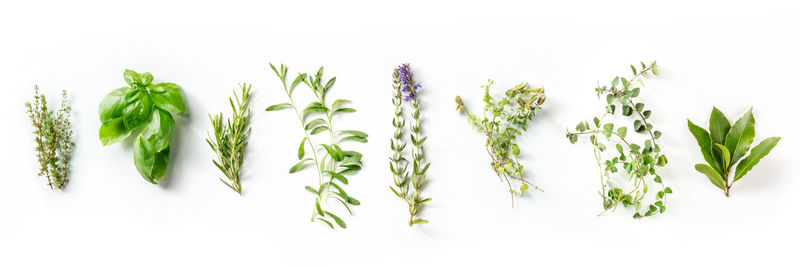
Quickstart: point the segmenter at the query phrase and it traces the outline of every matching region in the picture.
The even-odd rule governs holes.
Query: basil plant
[[[114,90],[107,94],[99,106],[99,116],[102,124],[99,130],[99,138],[104,146],[116,143],[132,135],[136,135],[133,148],[134,163],[137,169],[144,179],[156,185],[165,176],[168,166],[170,150],[170,145],[174,132],[175,121],[172,116],[186,114],[187,110],[181,87],[173,83],[153,83],[153,75],[147,72],[139,73],[128,69],[124,73],[124,79],[128,86]]]

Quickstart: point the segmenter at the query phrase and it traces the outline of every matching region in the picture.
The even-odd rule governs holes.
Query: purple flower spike
[[[408,102],[416,97],[416,93],[417,89],[421,88],[422,84],[414,84],[413,79],[413,75],[411,72],[409,64],[403,64],[399,66],[398,65],[397,69],[400,74],[400,79],[403,86],[401,91],[408,93],[405,97],[404,100]]]

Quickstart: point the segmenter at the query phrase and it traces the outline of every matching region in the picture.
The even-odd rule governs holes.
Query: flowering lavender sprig
[[[414,82],[413,77],[409,64],[403,64],[394,69],[394,87],[393,103],[396,108],[393,124],[396,130],[391,143],[394,153],[390,160],[390,168],[394,176],[394,183],[397,189],[391,188],[398,197],[405,200],[409,206],[410,217],[409,226],[426,223],[429,221],[417,217],[423,203],[431,201],[431,198],[422,198],[420,193],[426,181],[426,172],[431,163],[426,163],[423,168],[424,159],[423,144],[427,137],[421,137],[420,106],[417,91],[422,85]],[[413,120],[410,126],[410,138],[413,146],[411,154],[413,160],[410,181],[407,171],[409,162],[401,155],[406,145],[402,141],[403,137],[402,133],[405,123],[402,114],[403,108],[401,98],[404,94],[405,101],[410,103],[413,110],[411,116]],[[408,188],[413,187],[413,192]]]
[[[66,90],[62,91],[62,100],[61,105],[57,111],[48,109],[45,96],[40,94],[38,86],[34,86],[34,99],[33,104],[29,102],[25,103],[25,107],[34,127],[37,154],[37,158],[40,164],[39,176],[45,176],[48,180],[48,184],[52,190],[63,189],[69,181],[68,176],[70,168],[69,164],[74,146],[73,137],[73,133],[69,119],[71,111],[71,107],[68,103]]]

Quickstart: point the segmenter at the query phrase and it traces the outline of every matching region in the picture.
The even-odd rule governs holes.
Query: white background
[[[692,265],[794,265],[800,236],[797,193],[798,131],[798,10],[787,1],[559,1],[552,3],[393,1],[239,3],[140,1],[4,1],[0,6],[0,62],[3,119],[0,183],[0,266],[304,266],[313,265],[351,266],[562,265]],[[564,129],[601,113],[602,104],[593,91],[594,86],[630,72],[628,64],[657,59],[662,75],[648,81],[639,98],[653,110],[653,124],[664,133],[662,146],[671,160],[661,175],[674,190],[666,214],[641,220],[631,219],[632,210],[622,209],[602,217],[596,166],[586,140],[572,146],[564,137]],[[349,193],[362,201],[353,217],[344,216],[349,229],[332,231],[322,224],[308,222],[314,197],[302,188],[317,181],[311,169],[290,176],[286,170],[294,163],[301,132],[291,111],[264,113],[264,107],[287,100],[267,62],[288,63],[291,73],[312,72],[324,64],[327,76],[339,77],[330,96],[352,99],[359,112],[339,118],[338,128],[359,128],[371,134],[369,144],[347,145],[365,154],[365,170],[350,179]],[[175,82],[183,87],[190,113],[179,120],[168,177],[159,185],[148,184],[135,170],[130,143],[103,147],[97,139],[99,102],[108,91],[123,86],[122,71],[127,68],[153,73],[157,82]],[[529,178],[544,189],[510,206],[508,193],[489,167],[483,138],[454,109],[453,97],[458,93],[475,109],[480,108],[481,88],[487,78],[495,79],[495,95],[523,80],[546,88],[548,100],[520,144]],[[412,229],[406,225],[407,207],[388,190],[391,179],[387,164],[393,107],[390,103],[392,67],[404,62],[411,62],[417,78],[421,82],[430,184],[423,193],[434,199],[422,215],[433,223]],[[705,127],[712,107],[716,105],[734,120],[753,105],[756,122],[756,142],[775,135],[784,137],[771,154],[733,188],[729,199],[692,167],[703,159],[685,123],[688,118]],[[61,89],[70,90],[76,144],[71,181],[65,191],[51,191],[37,175],[30,124],[22,104],[31,99],[35,83],[55,102]],[[203,140],[210,128],[207,113],[228,112],[227,99],[240,82],[254,83],[253,132],[242,177],[245,196],[240,197],[216,180],[220,175],[211,163],[212,153]]]

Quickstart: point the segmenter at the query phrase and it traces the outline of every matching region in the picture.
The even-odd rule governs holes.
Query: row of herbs
[[[572,144],[587,138],[598,169],[603,214],[621,206],[632,209],[634,219],[665,213],[668,195],[674,192],[664,183],[658,171],[669,162],[659,143],[662,133],[653,126],[653,113],[639,98],[644,79],[659,74],[656,62],[631,66],[631,77],[616,76],[608,85],[598,86],[594,89],[599,99],[605,100],[605,106],[600,115],[579,123],[566,131],[566,137]],[[367,143],[368,133],[354,129],[341,129],[333,122],[344,114],[356,112],[348,99],[329,99],[329,94],[337,78],[324,78],[322,66],[315,74],[299,73],[290,80],[287,66],[270,64],[286,95],[288,101],[267,107],[266,111],[289,109],[296,115],[302,135],[297,151],[297,163],[289,168],[289,173],[298,173],[312,166],[316,173],[316,182],[304,187],[314,196],[311,219],[331,227],[347,228],[347,224],[339,215],[343,210],[352,215],[352,208],[361,202],[344,190],[350,179],[363,168],[362,153],[347,148],[349,143]],[[181,86],[173,83],[154,83],[153,74],[126,70],[123,75],[126,85],[108,93],[99,105],[99,139],[104,146],[114,144],[133,136],[134,166],[146,181],[156,184],[166,176],[170,160],[170,146],[175,130],[175,117],[188,113]],[[455,98],[456,110],[465,116],[472,127],[486,136],[485,147],[490,159],[490,166],[502,183],[507,186],[513,207],[516,199],[532,189],[543,191],[527,178],[519,158],[521,152],[518,142],[546,100],[544,88],[521,83],[507,90],[501,98],[495,98],[489,90],[494,83],[491,79],[482,87],[484,106],[480,116],[470,110],[459,95]],[[419,215],[424,205],[433,199],[422,195],[430,165],[425,159],[423,145],[427,138],[422,134],[420,84],[415,81],[409,64],[402,64],[393,70],[392,103],[395,109],[392,124],[395,128],[390,144],[389,169],[393,176],[392,193],[408,205],[409,226],[429,223]],[[755,134],[752,108],[732,125],[722,112],[713,108],[707,131],[688,120],[689,130],[696,139],[706,163],[694,166],[728,197],[732,185],[746,174],[777,145],[780,137],[767,138],[751,149]],[[45,177],[51,189],[62,189],[67,185],[74,144],[67,93],[63,90],[61,105],[55,110],[50,109],[44,95],[35,87],[33,101],[24,105],[32,123],[40,176]],[[236,193],[243,195],[240,175],[251,130],[250,121],[252,114],[250,107],[251,85],[242,84],[229,100],[232,116],[226,119],[222,113],[209,115],[212,128],[206,141],[216,157],[212,161],[222,174],[219,180]],[[295,89],[302,84],[315,99],[300,105],[294,98]]]

